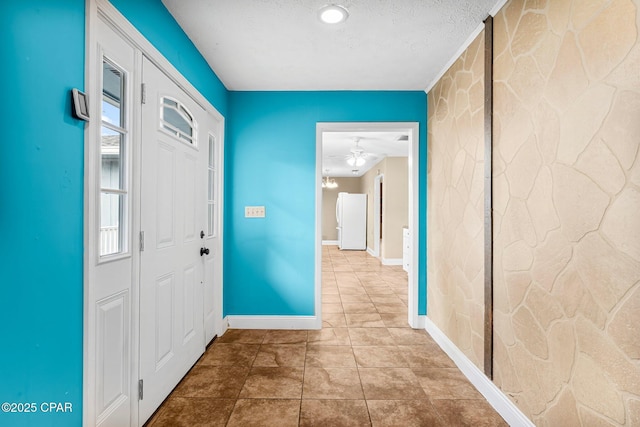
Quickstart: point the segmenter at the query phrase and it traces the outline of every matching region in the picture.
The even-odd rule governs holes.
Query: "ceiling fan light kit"
[[[324,178],[322,181],[322,188],[333,189],[337,188],[338,187],[338,183],[334,180],[336,179],[329,179],[328,175],[325,180]]]
[[[327,5],[323,7],[319,10],[319,19],[323,22],[329,24],[335,24],[343,22],[348,18],[349,14],[346,8],[340,5]]]
[[[354,154],[354,155],[350,157],[347,159],[347,163],[351,166],[355,166],[359,167],[364,165],[366,161],[364,161],[366,160],[358,155]]]

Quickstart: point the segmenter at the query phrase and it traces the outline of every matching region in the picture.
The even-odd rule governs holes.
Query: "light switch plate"
[[[266,214],[265,207],[263,206],[245,206],[245,218],[264,218]]]

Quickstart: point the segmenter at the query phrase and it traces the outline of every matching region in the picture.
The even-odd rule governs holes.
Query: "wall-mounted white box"
[[[266,206],[245,206],[245,218],[264,218],[266,214],[265,207]]]

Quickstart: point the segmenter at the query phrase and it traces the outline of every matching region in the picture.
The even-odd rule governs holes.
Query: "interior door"
[[[205,345],[203,314],[203,272],[206,253],[202,252],[206,230],[208,139],[206,112],[160,70],[145,58],[143,62],[143,81],[145,94],[142,109],[141,236],[144,243],[140,263],[140,378],[143,382],[143,396],[139,403],[139,425],[143,424],[157,408],[204,351]]]

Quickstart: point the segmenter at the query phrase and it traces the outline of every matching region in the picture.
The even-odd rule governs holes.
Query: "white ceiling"
[[[358,132],[323,132],[322,137],[323,163],[322,175],[333,177],[359,177],[363,175],[370,169],[386,157],[408,157],[409,153],[408,132],[375,132],[362,131]],[[366,163],[359,167],[349,166],[346,160],[350,154],[350,150],[355,147],[357,139],[359,148],[364,150],[363,157]],[[404,135],[405,140],[398,140]],[[354,168],[357,172],[353,172]]]
[[[435,80],[496,4],[505,0],[345,0],[339,3],[348,9],[350,16],[345,22],[333,25],[320,23],[317,12],[328,0],[161,0],[196,46],[228,89],[240,91],[259,90],[424,90]]]

